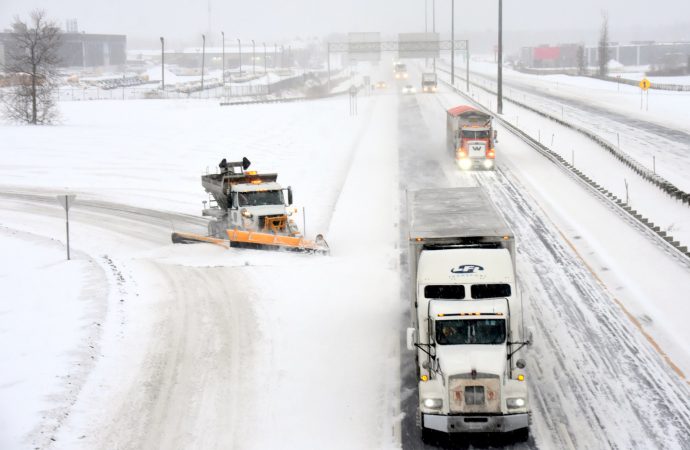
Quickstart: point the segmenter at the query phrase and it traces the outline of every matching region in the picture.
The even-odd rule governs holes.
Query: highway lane
[[[503,148],[508,141],[515,151],[502,154],[498,171],[477,174],[458,172],[445,148],[444,135],[445,127],[444,102],[464,103],[460,97],[446,91],[435,95],[406,96],[399,104],[401,188],[482,185],[505,215],[518,240],[518,262],[520,283],[527,308],[526,323],[536,326],[535,343],[527,352],[533,414],[532,437],[526,447],[547,448],[683,448],[690,445],[690,407],[688,387],[623,311],[612,295],[588,267],[537,202],[521,184],[520,173],[512,170],[510,158],[519,158],[522,165],[542,157],[515,139],[502,140]],[[423,448],[416,432],[412,430],[416,398],[414,374],[408,371],[403,354],[404,400],[403,448]],[[454,447],[483,447],[497,445],[494,441],[461,438],[442,445]],[[426,169],[423,177],[416,176],[423,171],[414,168],[416,160]],[[401,246],[405,252],[405,234],[401,232]],[[403,271],[401,286],[409,286]],[[554,169],[553,177],[566,177]],[[574,184],[573,189],[583,190]]]

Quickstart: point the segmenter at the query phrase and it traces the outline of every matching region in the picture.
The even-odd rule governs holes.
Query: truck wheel
[[[515,442],[527,442],[529,439],[529,428],[521,428],[523,429],[516,430],[514,433],[514,438]]]
[[[432,444],[436,442],[436,436],[433,430],[432,430],[422,427],[421,430],[421,439],[424,444]]]

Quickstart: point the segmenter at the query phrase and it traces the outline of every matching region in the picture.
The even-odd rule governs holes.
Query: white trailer
[[[525,337],[522,318],[522,304],[516,281],[515,258],[515,240],[509,228],[481,188],[430,189],[408,192],[407,199],[409,226],[409,258],[412,307],[412,327],[407,329],[407,348],[415,351],[419,398],[417,422],[426,441],[433,432],[453,433],[464,432],[504,433],[513,431],[519,441],[528,439],[530,410],[524,360],[517,357],[530,340]]]

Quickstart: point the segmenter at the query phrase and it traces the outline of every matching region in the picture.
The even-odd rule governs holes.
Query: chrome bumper
[[[488,415],[455,415],[451,416],[445,415],[422,414],[422,427],[446,433],[465,433],[508,432],[529,427],[529,413],[521,413],[523,414],[499,415],[494,416]]]

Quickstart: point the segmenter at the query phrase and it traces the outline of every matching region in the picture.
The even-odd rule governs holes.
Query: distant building
[[[124,65],[126,61],[126,35],[112,35],[77,33],[62,33],[58,53],[60,57],[60,67],[84,67],[117,66]],[[12,33],[2,32],[0,36],[0,65],[5,62],[11,50],[12,40]]]
[[[651,41],[633,42],[627,44],[609,43],[609,59],[615,60],[625,66],[657,66],[673,64],[684,64],[690,56],[690,42],[658,43]],[[564,44],[556,46],[522,47],[521,52],[521,63],[523,67],[534,68],[568,68],[577,67],[577,49],[581,46],[577,44]],[[584,51],[585,65],[592,67],[599,65],[599,46],[585,46]]]

